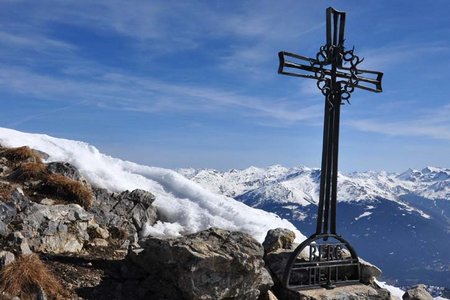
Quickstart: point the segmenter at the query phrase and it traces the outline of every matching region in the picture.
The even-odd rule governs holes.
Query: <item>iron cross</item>
[[[326,45],[321,47],[315,58],[311,58],[283,51],[278,53],[280,62],[278,73],[293,76],[308,78],[317,80],[317,86],[325,96],[324,128],[319,199],[316,234],[325,234],[329,233],[336,234],[336,207],[339,139],[340,106],[343,101],[349,102],[350,94],[357,88],[375,92],[382,92],[381,81],[383,73],[375,71],[363,70],[356,68],[363,60],[354,54],[354,49],[346,51],[344,46],[345,12],[340,12],[330,7],[326,11]],[[298,60],[296,62],[288,59]]]
[[[349,101],[352,92],[357,88],[375,92],[382,92],[381,83],[383,73],[375,71],[358,69],[359,64],[364,60],[354,54],[354,49],[346,50],[344,46],[345,14],[330,7],[326,11],[326,44],[321,47],[315,58],[311,58],[287,52],[279,52],[279,59],[280,63],[278,73],[293,76],[315,79],[319,89],[325,97],[324,126],[320,185],[316,232],[298,246],[294,251],[287,262],[282,282],[285,287],[292,290],[321,286],[328,288],[332,288],[339,284],[350,284],[360,282],[360,270],[358,257],[356,252],[344,238],[336,233],[336,219],[338,164],[340,109],[342,103]],[[351,257],[345,258],[342,254],[347,250]],[[305,259],[304,251],[309,251]]]

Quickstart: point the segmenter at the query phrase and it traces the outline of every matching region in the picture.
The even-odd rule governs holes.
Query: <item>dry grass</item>
[[[52,298],[55,298],[63,292],[62,286],[54,276],[47,268],[36,254],[27,255],[21,256],[12,263],[3,268],[0,274],[0,290],[14,296],[18,296],[22,299],[34,299],[40,287],[44,290],[46,294]]]
[[[45,194],[50,195],[62,200],[74,202],[80,205],[86,209],[90,208],[92,204],[93,200],[93,194],[91,190],[80,182],[71,179],[62,175],[58,174],[52,174],[47,176],[46,180],[42,184],[40,192]]]
[[[9,200],[14,189],[12,185],[5,183],[0,182],[0,201],[4,201]]]
[[[28,180],[43,180],[48,177],[48,173],[47,168],[44,163],[38,162],[31,162],[27,163],[22,163],[9,174],[8,179],[16,181],[20,181],[22,182]]]
[[[42,160],[37,153],[27,146],[21,146],[23,147],[11,148],[4,148],[0,150],[0,155],[5,157],[9,160],[16,163],[21,162],[29,162],[42,163]]]

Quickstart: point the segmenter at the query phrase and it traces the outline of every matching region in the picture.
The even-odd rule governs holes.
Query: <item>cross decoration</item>
[[[319,198],[316,231],[313,235],[297,247],[291,256],[286,266],[283,283],[289,289],[297,289],[321,286],[332,289],[336,284],[347,284],[359,282],[360,274],[358,259],[356,252],[349,243],[336,233],[336,216],[339,139],[340,107],[343,103],[348,103],[352,92],[357,88],[374,92],[382,92],[381,83],[383,72],[364,70],[358,68],[363,59],[354,54],[354,46],[350,51],[344,48],[345,12],[341,12],[329,7],[326,11],[326,44],[321,47],[314,59],[285,51],[279,52],[279,63],[278,73],[281,74],[317,80],[317,86],[325,97],[324,126]],[[302,254],[309,249],[309,254]]]

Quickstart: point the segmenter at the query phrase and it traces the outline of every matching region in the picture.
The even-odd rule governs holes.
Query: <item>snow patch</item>
[[[356,221],[360,219],[371,215],[373,213],[371,212],[365,212],[363,213],[359,216],[353,219]]]

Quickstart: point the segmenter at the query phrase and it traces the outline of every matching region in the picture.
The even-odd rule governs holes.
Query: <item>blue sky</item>
[[[422,1],[119,1],[44,1],[1,1],[0,17],[0,126],[85,141],[114,156],[155,166],[170,167],[207,167],[223,169],[280,164],[287,166],[303,165],[320,167],[324,99],[311,80],[281,76],[276,73],[278,63],[277,52],[283,49],[313,57],[325,40],[325,8],[331,5],[347,12],[346,47],[356,46],[356,54],[366,58],[361,67],[385,72],[382,94],[376,94],[358,90],[353,93],[350,106],[344,106],[342,111],[340,165],[341,171],[378,170],[398,171],[430,165],[450,167],[450,24],[448,0]]]

